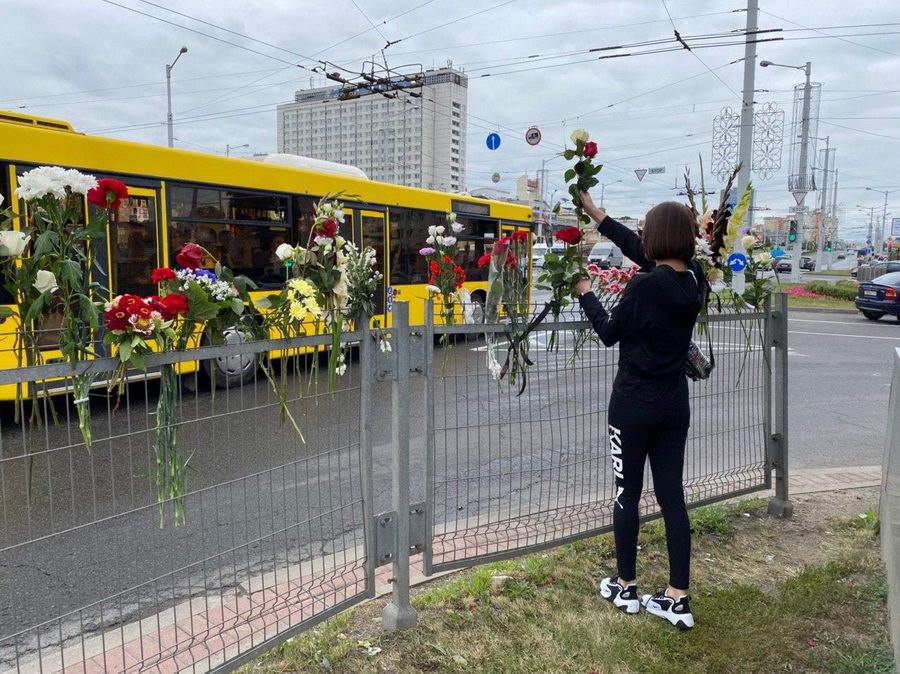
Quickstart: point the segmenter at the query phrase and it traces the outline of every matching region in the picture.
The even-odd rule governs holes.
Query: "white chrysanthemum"
[[[16,195],[26,200],[37,199],[49,194],[59,199],[65,198],[66,192],[65,170],[60,167],[52,166],[41,166],[24,173],[19,179],[19,185],[16,190]]]
[[[87,195],[89,191],[97,186],[97,179],[92,175],[82,173],[74,169],[69,169],[64,171],[63,177],[71,192],[83,195]]]
[[[589,140],[589,133],[584,129],[577,129],[571,133],[570,139],[574,143],[580,140],[583,144]]]

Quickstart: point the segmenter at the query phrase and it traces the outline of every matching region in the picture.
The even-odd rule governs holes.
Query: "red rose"
[[[334,238],[337,231],[337,222],[332,218],[328,218],[317,225],[317,234],[330,238]]]
[[[592,157],[596,156],[598,149],[597,145],[594,141],[589,141],[584,144],[583,153],[584,157]]]
[[[97,186],[88,191],[87,197],[89,202],[99,207],[106,209],[118,209],[122,199],[127,198],[128,194],[127,187],[121,182],[117,180],[109,178],[104,178],[99,180]]]
[[[491,254],[487,253],[479,257],[477,261],[477,266],[480,268],[490,264]]]
[[[529,236],[529,232],[520,230],[520,231],[514,231],[511,238],[513,242],[524,243],[528,241]]]
[[[176,256],[176,262],[181,266],[188,269],[193,270],[197,269],[200,265],[206,254],[201,247],[194,243],[187,243]]]
[[[107,329],[111,331],[118,330],[124,330],[129,327],[128,318],[129,318],[128,313],[123,309],[118,307],[114,307],[104,312],[104,322]]]
[[[559,231],[555,234],[555,238],[567,244],[572,245],[580,243],[582,236],[581,230],[575,226],[570,226]]]
[[[157,268],[152,271],[151,276],[151,283],[157,284],[165,280],[171,280],[176,278],[175,272],[166,266],[165,268]]]

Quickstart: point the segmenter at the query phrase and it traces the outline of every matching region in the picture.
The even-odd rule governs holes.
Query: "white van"
[[[596,264],[601,268],[606,269],[614,267],[621,268],[624,261],[622,251],[611,242],[606,241],[602,241],[595,244],[592,248],[588,256],[588,263]]]

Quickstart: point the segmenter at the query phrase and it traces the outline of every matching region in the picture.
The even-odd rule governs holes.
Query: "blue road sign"
[[[499,133],[493,132],[487,135],[486,142],[487,149],[494,150],[498,149],[501,143],[501,139]]]
[[[785,254],[783,250],[780,248],[775,248],[772,252],[772,257],[775,258],[783,256]]]
[[[727,259],[727,264],[732,271],[737,272],[744,270],[746,268],[748,263],[747,258],[743,253],[732,253]]]

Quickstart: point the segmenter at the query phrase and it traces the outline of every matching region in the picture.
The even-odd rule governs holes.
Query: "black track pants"
[[[643,483],[645,460],[649,455],[655,493],[664,518],[670,569],[670,586],[686,591],[689,586],[690,560],[690,527],[686,509],[682,479],[686,439],[690,421],[690,407],[687,399],[674,405],[668,404],[657,407],[637,406],[613,396],[608,413],[610,450],[615,474],[616,494],[613,520],[619,578],[627,580],[636,579],[636,557],[639,522],[639,504]]]

